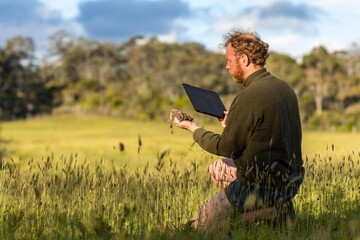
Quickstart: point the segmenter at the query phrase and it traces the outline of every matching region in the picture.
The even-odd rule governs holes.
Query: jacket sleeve
[[[212,132],[201,128],[196,130],[193,135],[194,140],[205,150],[213,154],[226,157],[232,157],[235,153],[239,158],[247,145],[250,139],[252,133],[255,127],[256,120],[253,113],[247,108],[244,103],[238,95],[234,100],[229,110],[228,119],[227,117],[226,126],[221,134],[216,134]]]

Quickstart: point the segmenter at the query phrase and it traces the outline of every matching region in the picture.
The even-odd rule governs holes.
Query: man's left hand
[[[193,132],[200,127],[193,121],[184,120],[180,122],[176,116],[174,119],[174,121],[175,125],[180,128],[185,129],[191,132]]]

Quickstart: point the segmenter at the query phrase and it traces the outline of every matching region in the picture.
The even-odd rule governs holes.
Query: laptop
[[[198,112],[219,118],[223,118],[224,116],[224,111],[226,111],[226,109],[218,94],[216,92],[197,87],[184,83],[182,85],[190,100],[195,110]]]

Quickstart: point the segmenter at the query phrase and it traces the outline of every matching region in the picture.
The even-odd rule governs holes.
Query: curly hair
[[[224,42],[223,46],[225,47],[230,44],[235,50],[236,57],[242,55],[240,54],[245,54],[249,58],[251,63],[262,66],[264,66],[269,55],[268,51],[269,45],[261,40],[259,36],[256,32],[249,32],[238,30],[232,30],[232,31],[224,35]]]

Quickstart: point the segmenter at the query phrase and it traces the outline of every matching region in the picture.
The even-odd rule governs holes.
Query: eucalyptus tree
[[[341,51],[336,53],[337,56],[344,64],[346,72],[346,77],[342,83],[339,94],[339,98],[342,102],[344,108],[350,107],[349,112],[357,112],[360,116],[360,56],[360,45],[355,44],[347,51]]]
[[[335,54],[330,54],[324,46],[320,46],[313,49],[309,54],[304,56],[302,62],[302,66],[305,72],[308,86],[309,90],[312,94],[315,101],[316,111],[316,115],[321,115],[324,108],[331,109],[337,101],[337,96],[341,85],[341,81],[346,77],[345,73],[345,69],[339,58],[337,58]]]
[[[63,31],[53,34],[50,38],[50,47],[48,51],[49,63],[47,64],[48,74],[52,74],[56,71],[55,77],[58,79],[54,81],[63,84],[65,87],[62,93],[64,105],[75,106],[77,105],[86,110],[107,109],[107,100],[106,93],[109,87],[120,80],[124,76],[122,65],[124,60],[120,53],[118,46],[112,43],[88,39],[77,37]]]
[[[134,110],[134,114],[144,111],[153,116],[168,115],[169,108],[185,104],[184,91],[180,85],[184,82],[212,89],[221,93],[228,93],[229,89],[228,82],[230,82],[225,70],[225,60],[223,55],[207,51],[203,45],[196,43],[168,43],[160,42],[157,38],[153,37],[151,39],[140,41],[133,45],[127,53],[127,61],[124,66],[129,77],[128,88],[127,94],[133,96],[133,102],[129,103]],[[144,110],[142,106],[147,106]]]
[[[48,56],[52,57],[56,60],[53,61],[54,65],[58,66],[61,72],[62,72],[60,81],[71,83],[75,83],[85,79],[97,82],[101,84],[105,84],[118,78],[120,69],[120,64],[124,61],[121,61],[117,46],[112,43],[86,39],[85,38],[77,37],[63,31],[59,31],[49,37],[50,46],[48,50]]]
[[[36,100],[39,96],[37,94],[43,91],[43,87],[37,77],[37,67],[34,63],[34,53],[35,47],[32,39],[27,37],[22,37],[13,37],[7,41],[5,48],[0,49],[0,118],[4,119],[10,119],[23,118],[28,115],[35,114],[38,110],[39,106],[36,104]]]

